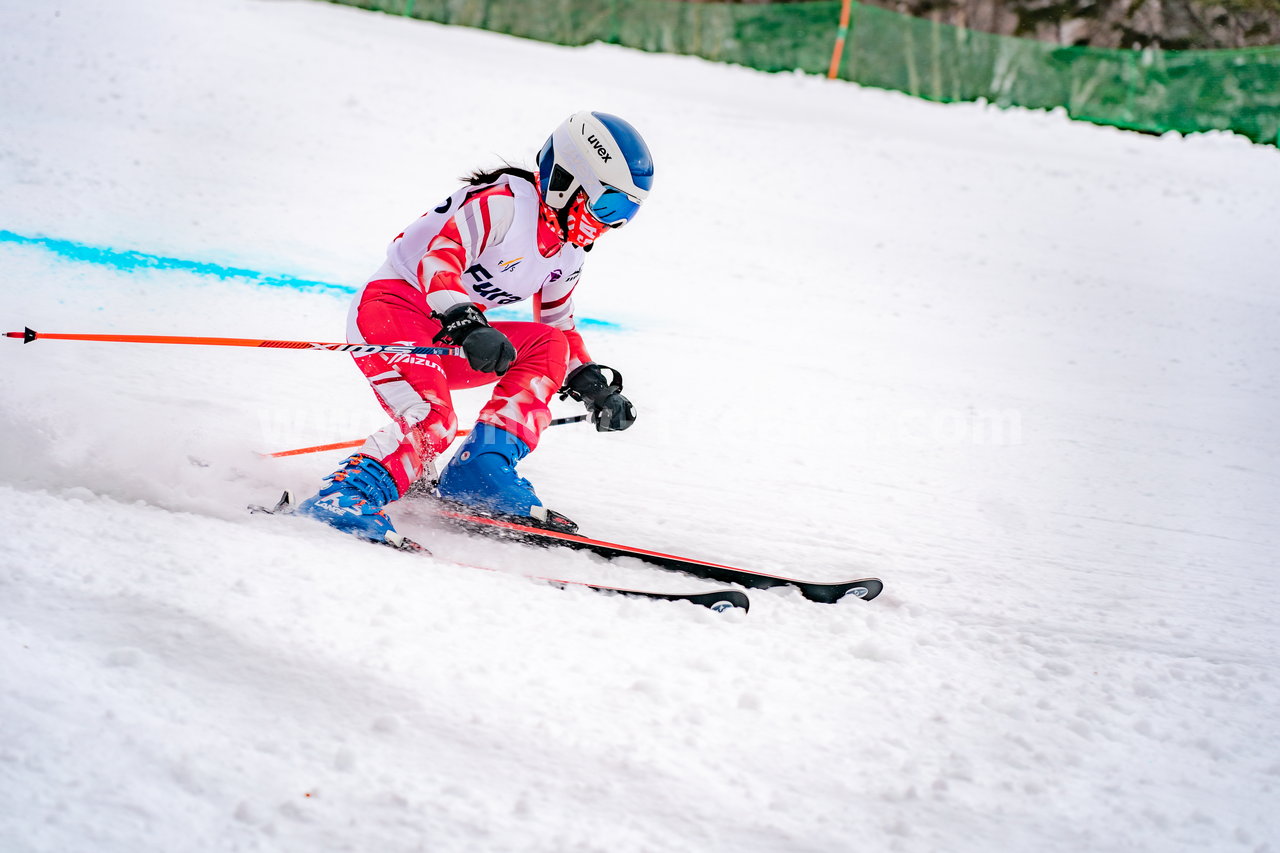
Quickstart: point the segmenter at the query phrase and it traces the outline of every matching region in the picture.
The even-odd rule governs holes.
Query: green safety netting
[[[943,102],[984,100],[1004,107],[1063,108],[1074,118],[1148,132],[1231,130],[1262,143],[1280,144],[1280,47],[1202,51],[1135,51],[1063,46],[972,31],[856,3],[839,73],[844,79]],[[599,41],[652,51],[686,54],[773,71],[827,73],[842,4],[836,0],[791,4],[688,3],[677,0],[331,0],[349,5],[568,45],[581,45]]]

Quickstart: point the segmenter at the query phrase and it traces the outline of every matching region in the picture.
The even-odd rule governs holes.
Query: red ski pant
[[[359,452],[380,460],[395,479],[401,495],[421,476],[427,465],[453,442],[458,425],[449,390],[483,386],[498,380],[492,396],[477,419],[511,432],[533,449],[551,418],[548,402],[564,382],[570,350],[564,332],[537,322],[498,322],[491,325],[505,334],[516,349],[516,359],[502,377],[473,370],[464,357],[374,353],[354,358],[371,385],[383,407],[394,421],[368,438]],[[416,293],[405,281],[371,281],[354,312],[347,339],[352,343],[429,346],[441,327],[414,297]]]

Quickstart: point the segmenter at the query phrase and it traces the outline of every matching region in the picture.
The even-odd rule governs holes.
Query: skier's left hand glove
[[[598,432],[624,430],[635,422],[636,416],[634,408],[628,399],[620,393],[622,389],[622,376],[616,369],[588,362],[578,367],[567,376],[564,385],[560,390],[561,400],[570,397],[585,403]],[[612,380],[606,380],[604,370],[612,373]]]

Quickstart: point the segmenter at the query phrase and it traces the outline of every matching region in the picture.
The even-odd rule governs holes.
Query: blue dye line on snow
[[[347,285],[299,278],[283,274],[269,274],[259,271],[222,265],[216,263],[169,257],[134,251],[96,247],[73,241],[44,237],[26,236],[0,228],[0,243],[39,247],[68,260],[113,268],[125,272],[134,272],[142,270],[172,270],[214,277],[223,280],[239,279],[261,286],[283,287],[305,291],[314,290],[354,294],[357,288]],[[613,329],[622,328],[619,324],[592,318],[578,318],[578,324]],[[506,316],[516,313],[504,308],[498,316]]]
[[[270,275],[254,270],[226,266],[218,264],[163,256],[134,251],[127,251],[91,246],[73,241],[42,237],[31,237],[0,229],[0,242],[39,247],[68,260],[109,267],[126,272],[135,272],[141,270],[173,270],[215,277],[221,279],[243,279],[259,285],[288,287],[298,289],[320,289],[354,293],[354,287],[281,275]]]

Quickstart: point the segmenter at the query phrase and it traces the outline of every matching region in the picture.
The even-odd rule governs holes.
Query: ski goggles
[[[615,228],[625,224],[633,218],[640,208],[640,202],[622,191],[606,185],[605,190],[598,198],[588,204],[588,208],[592,215],[605,225]]]

